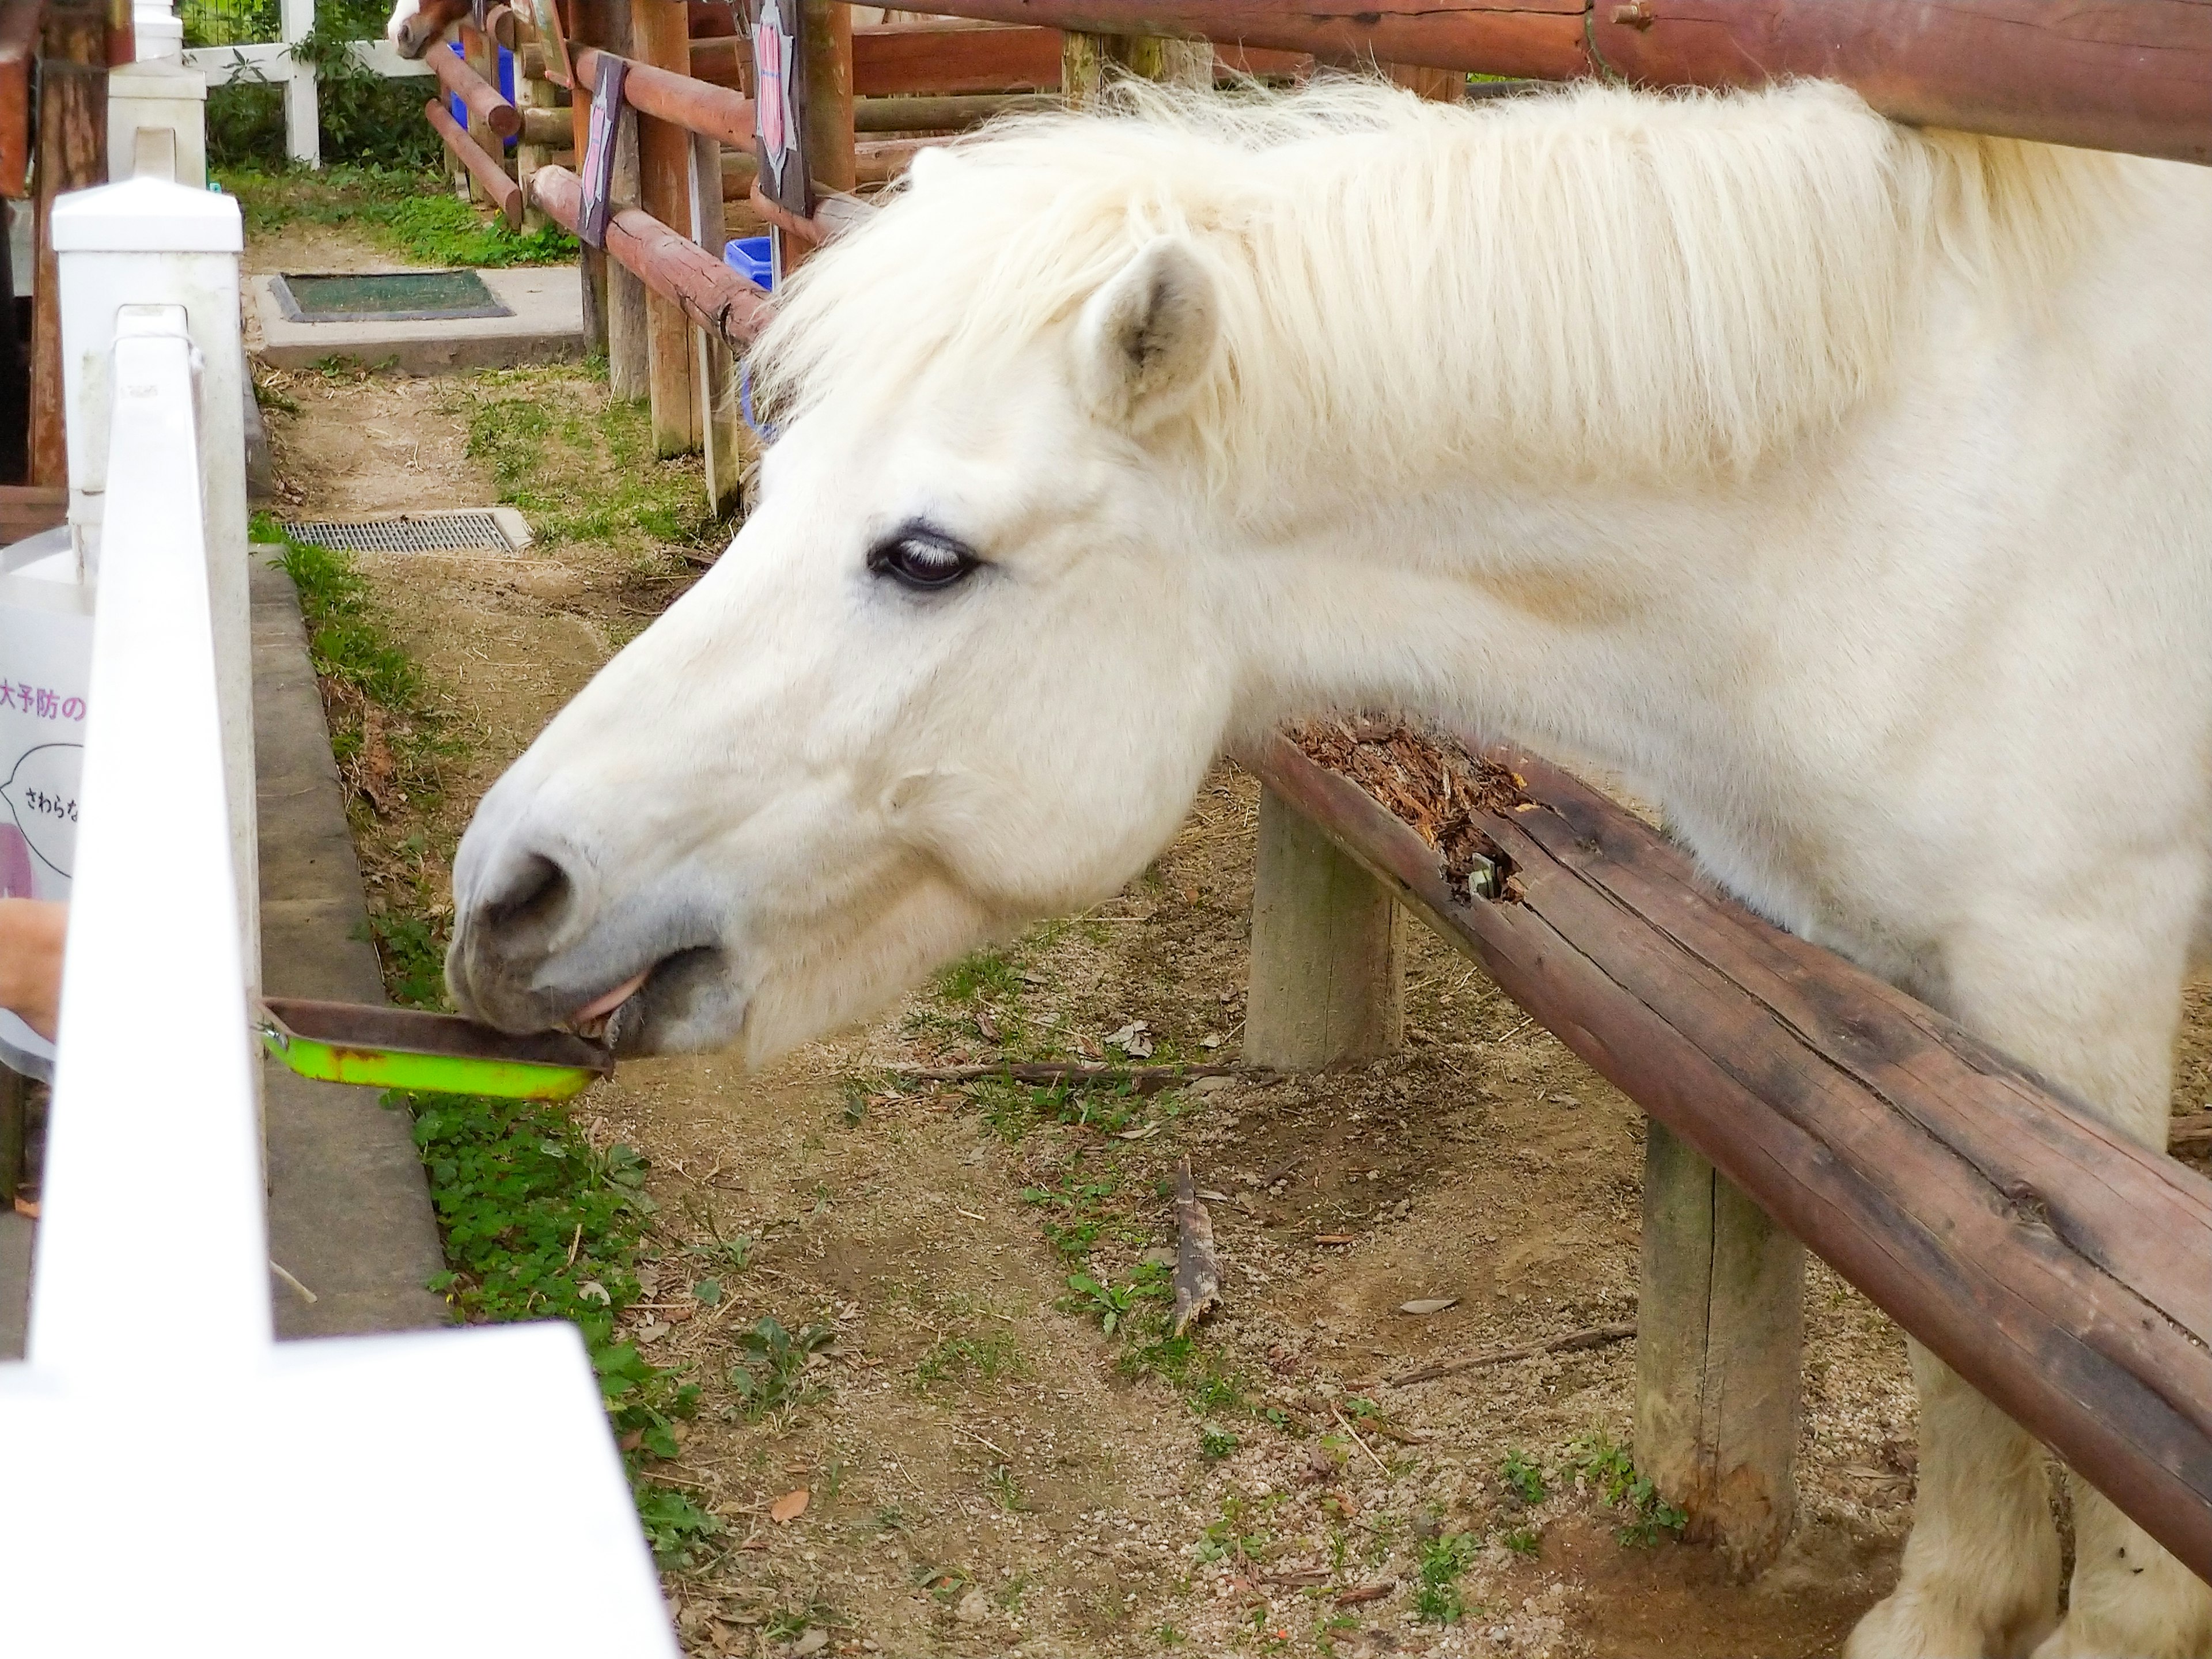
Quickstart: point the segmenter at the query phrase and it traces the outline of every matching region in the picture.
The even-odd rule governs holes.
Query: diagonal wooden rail
[[[1452,888],[1432,848],[1357,785],[1275,737],[1254,760],[1259,776],[1589,1063],[1698,1152],[1984,1395],[2055,1449],[2201,1577],[2212,1579],[2212,1182],[2105,1128],[2083,1107],[1903,993],[1764,921],[1717,892],[1666,839],[1570,775],[1522,751],[1492,751],[1525,783],[1522,806],[1476,815],[1509,877],[1489,899]]]

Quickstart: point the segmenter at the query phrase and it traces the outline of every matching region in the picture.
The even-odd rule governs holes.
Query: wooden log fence
[[[1525,806],[1476,814],[1497,857],[1496,897],[1473,896],[1447,882],[1437,852],[1361,788],[1277,737],[1254,760],[1260,778],[1581,1056],[1712,1164],[1984,1395],[2048,1443],[2198,1575],[2212,1579],[2212,1182],[2103,1127],[2087,1109],[1899,991],[1749,914],[1703,882],[1680,849],[1586,786],[1528,753],[1497,753],[1525,785]]]
[[[2212,8],[2197,0],[2144,0],[2122,6],[2083,7],[2074,0],[1998,0],[1968,7],[1938,0],[1359,0],[1356,6],[1265,0],[929,0],[930,13],[1117,35],[1170,35],[1313,54],[1326,63],[1384,62],[1559,81],[1599,75],[1649,86],[1748,87],[1792,76],[1836,79],[1860,91],[1875,108],[1899,120],[2206,163],[2212,155]]]
[[[501,167],[453,118],[441,100],[433,99],[425,102],[425,118],[457,162],[465,167],[512,228],[520,229],[525,209],[521,187]]]
[[[624,80],[623,99],[640,112],[733,147],[750,148],[754,134],[754,108],[750,98],[725,88],[631,58]],[[597,84],[602,53],[597,48],[583,47],[574,53],[575,69],[586,85]]]
[[[611,216],[606,240],[608,253],[633,272],[659,297],[680,307],[690,322],[714,334],[732,349],[741,352],[765,325],[772,310],[767,295],[711,252],[640,209],[623,209]],[[562,167],[542,167],[532,179],[536,204],[564,228],[574,232],[581,203],[581,183],[576,174]]]
[[[496,140],[502,143],[520,135],[523,125],[520,111],[460,55],[438,49],[428,55],[439,85],[443,92],[459,98],[469,113],[472,129],[479,123]]]
[[[2106,1133],[2077,1108],[1902,994],[1756,920],[1704,887],[1665,839],[1533,757],[1515,756],[1534,807],[1484,823],[1511,883],[1484,898],[1449,891],[1426,844],[1352,784],[1279,740],[1266,750],[1247,1062],[1299,1068],[1371,1058],[1400,1041],[1402,912],[1424,918],[1650,1113],[1638,1339],[1638,1457],[1664,1493],[1746,1568],[1772,1559],[1791,1522],[1804,1241],[2203,1575],[2212,1576],[2212,1287],[2190,1270],[2212,1241],[2212,1185]],[[769,298],[719,258],[724,213],[775,229],[787,269],[851,218],[850,189],[895,177],[918,144],[856,141],[856,134],[957,131],[996,114],[1091,94],[1104,63],[1203,81],[1206,57],[1144,42],[1207,40],[1215,79],[1373,62],[1428,96],[1462,96],[1467,70],[1551,81],[1605,74],[1649,85],[1750,86],[1786,73],[1841,79],[1898,119],[2212,162],[2212,3],[2165,0],[2094,12],[2055,0],[1999,0],[1976,9],[1904,0],[1398,0],[1355,9],[1262,0],[930,0],[927,11],[997,27],[894,24],[851,28],[845,7],[803,0],[815,203],[811,217],[781,208],[757,187],[748,46],[724,6],[693,0],[681,51],[656,12],[635,37],[629,0],[576,0],[574,108],[521,111],[523,140],[578,155],[601,51],[629,58],[626,100],[659,144],[611,216],[605,258],[696,333],[687,372],[663,340],[651,376],[657,438],[706,444],[716,501],[735,487],[730,443],[702,426],[702,406],[727,403],[731,366],[770,316]],[[434,107],[432,125],[513,219],[518,200],[573,230],[581,199],[576,173],[541,160],[504,196],[490,182],[499,161]],[[494,8],[489,22],[541,84],[564,83],[525,12]],[[0,98],[8,5],[0,0]]]

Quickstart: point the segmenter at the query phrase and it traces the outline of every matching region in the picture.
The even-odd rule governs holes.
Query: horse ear
[[[1079,389],[1100,419],[1140,434],[1182,408],[1211,368],[1218,343],[1218,295],[1213,276],[1189,241],[1179,237],[1163,234],[1144,246],[1085,303],[1078,322],[1075,341]]]

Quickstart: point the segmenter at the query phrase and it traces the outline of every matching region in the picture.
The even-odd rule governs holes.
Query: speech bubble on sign
[[[47,744],[31,748],[20,755],[6,783],[0,786],[0,799],[5,799],[26,841],[41,862],[64,878],[70,877],[78,815],[78,793],[83,745],[73,744]]]

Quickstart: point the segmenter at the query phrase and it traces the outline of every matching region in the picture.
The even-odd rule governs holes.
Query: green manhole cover
[[[469,269],[358,275],[283,274],[273,279],[271,293],[286,320],[312,324],[380,320],[400,321],[510,317],[513,313],[492,295],[477,272]]]

